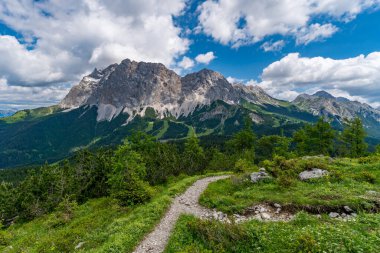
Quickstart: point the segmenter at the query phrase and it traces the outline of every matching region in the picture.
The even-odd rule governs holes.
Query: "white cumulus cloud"
[[[200,13],[199,17],[200,29],[215,40],[223,44],[238,47],[242,45],[255,43],[262,40],[267,36],[276,35],[292,36],[296,38],[300,36],[299,43],[303,41],[309,43],[313,40],[319,40],[323,38],[329,37],[335,32],[333,25],[329,23],[323,24],[314,24],[312,21],[313,17],[320,15],[326,16],[335,21],[347,22],[353,19],[364,10],[371,8],[378,8],[380,5],[380,0],[271,0],[237,0],[233,1],[229,0],[207,0],[197,9]]]
[[[54,104],[61,99],[68,93],[69,89],[69,85],[58,85],[41,87],[21,86],[9,86],[6,79],[0,79],[0,108],[5,109],[11,108],[16,109],[33,108],[47,106]]]
[[[178,63],[178,66],[184,69],[187,69],[192,68],[195,64],[193,60],[186,56],[184,56],[182,60]]]
[[[270,42],[268,41],[262,44],[261,47],[265,52],[276,51],[281,51],[282,49],[285,45],[286,44],[284,40],[279,40],[274,42],[270,41]]]
[[[303,57],[298,53],[292,53],[273,63],[264,69],[261,76],[262,80],[260,85],[268,91],[272,95],[279,98],[290,100],[295,98],[298,94],[303,92],[310,93],[320,90],[326,90],[335,95],[342,96],[377,105],[380,100],[380,52],[374,52],[367,55],[360,55],[356,57],[338,60],[329,58],[319,57]]]
[[[110,1],[102,0],[67,0],[63,1],[55,0],[44,1],[26,0],[1,0],[0,5],[0,22],[17,32],[17,37],[9,35],[0,36],[0,78],[7,80],[7,86],[44,87],[52,88],[53,85],[60,85],[67,82],[74,83],[95,67],[105,67],[110,64],[119,62],[126,58],[141,61],[161,62],[169,66],[174,66],[177,59],[187,51],[190,43],[188,39],[181,37],[182,30],[174,24],[173,17],[181,15],[186,5],[186,0],[114,0]],[[12,100],[17,100],[23,93],[18,94],[16,89]]]
[[[314,41],[317,41],[325,39],[330,37],[339,30],[338,29],[337,27],[331,24],[327,24],[321,25],[317,23],[313,24],[308,27],[304,27],[300,29],[297,33],[296,38],[296,43],[299,44],[304,44],[306,45]]]
[[[199,63],[205,64],[208,65],[211,61],[215,59],[217,57],[214,54],[214,52],[208,52],[204,54],[199,54],[199,55],[195,57],[195,60]]]

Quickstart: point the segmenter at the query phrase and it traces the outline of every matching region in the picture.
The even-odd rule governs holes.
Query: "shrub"
[[[146,169],[141,157],[139,154],[131,149],[129,143],[125,143],[115,152],[115,156],[113,158],[113,170],[109,177],[108,183],[110,187],[110,192],[112,197],[118,200],[120,205],[125,206],[142,203],[150,199],[152,195],[148,184],[143,181],[146,175]]]
[[[1,246],[5,246],[9,245],[10,242],[12,238],[10,233],[5,230],[1,230],[2,229],[0,225],[0,247]]]
[[[332,170],[334,171],[330,171],[329,175],[328,175],[330,183],[331,182],[341,182],[345,179],[344,178],[343,172],[342,172],[338,170]]]
[[[313,236],[307,233],[300,235],[297,240],[297,245],[295,251],[296,252],[319,252],[318,248],[318,244],[316,240],[313,237]]]
[[[280,187],[285,188],[289,188],[295,185],[296,183],[296,181],[291,177],[287,175],[283,175],[279,177],[278,177],[277,181],[280,186]]]
[[[77,202],[75,200],[71,200],[71,198],[67,196],[66,196],[56,209],[59,219],[63,221],[65,223],[69,221],[74,217],[74,213],[78,206]]]
[[[245,159],[238,159],[235,164],[234,167],[234,172],[238,173],[242,173],[246,172],[251,169],[252,169],[253,165],[251,162]]]
[[[371,173],[367,171],[364,171],[362,172],[358,175],[355,177],[355,181],[356,180],[360,182],[367,182],[373,184],[377,183],[376,182],[376,177]]]

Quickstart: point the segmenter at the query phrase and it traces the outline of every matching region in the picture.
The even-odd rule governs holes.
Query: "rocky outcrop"
[[[271,179],[271,176],[266,172],[265,168],[261,168],[259,172],[255,172],[251,173],[250,177],[251,181],[251,182],[255,183],[259,183],[258,182],[266,180]]]
[[[346,119],[350,120],[357,117],[371,121],[380,122],[380,111],[371,107],[370,105],[362,103],[355,101],[351,101],[346,98],[340,97],[335,97],[328,93],[324,91],[320,91],[312,95],[302,94],[297,97],[293,102],[293,103],[301,108],[306,110],[318,116],[332,117],[340,121]]]
[[[299,179],[303,181],[306,181],[312,179],[320,178],[325,176],[329,173],[325,170],[320,169],[316,168],[314,168],[311,170],[304,171],[299,174]]]

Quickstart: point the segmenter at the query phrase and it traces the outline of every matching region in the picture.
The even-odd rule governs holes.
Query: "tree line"
[[[146,202],[152,197],[154,186],[166,183],[170,178],[184,174],[189,175],[200,174],[206,171],[220,171],[233,169],[238,172],[263,161],[272,159],[276,156],[287,158],[309,155],[321,155],[359,157],[367,154],[366,134],[361,121],[357,118],[347,123],[343,132],[336,132],[326,120],[322,118],[313,125],[306,125],[291,137],[286,137],[282,135],[273,135],[257,138],[253,130],[251,120],[246,120],[244,128],[232,136],[222,147],[203,148],[200,144],[199,139],[195,136],[188,138],[182,147],[172,143],[157,142],[154,137],[141,132],[134,133],[121,145],[115,150],[109,149],[102,149],[91,152],[85,149],[79,152],[72,158],[53,165],[46,164],[39,169],[30,169],[24,180],[12,183],[3,181],[0,185],[0,220],[6,225],[16,221],[27,221],[58,209],[71,210],[72,205],[83,203],[89,199],[108,196],[114,198],[123,206],[130,206]]]

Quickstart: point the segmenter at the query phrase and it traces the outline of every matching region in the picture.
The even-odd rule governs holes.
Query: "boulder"
[[[329,215],[330,218],[336,218],[340,217],[339,213],[334,212],[330,212]]]
[[[316,168],[311,169],[313,170],[309,170],[301,172],[299,175],[300,180],[305,181],[310,179],[319,178],[326,176],[328,173],[328,171]]]
[[[251,173],[250,178],[253,183],[257,183],[258,182],[266,179],[270,179],[271,177],[265,170],[264,168],[261,168],[259,172],[255,172]]]

